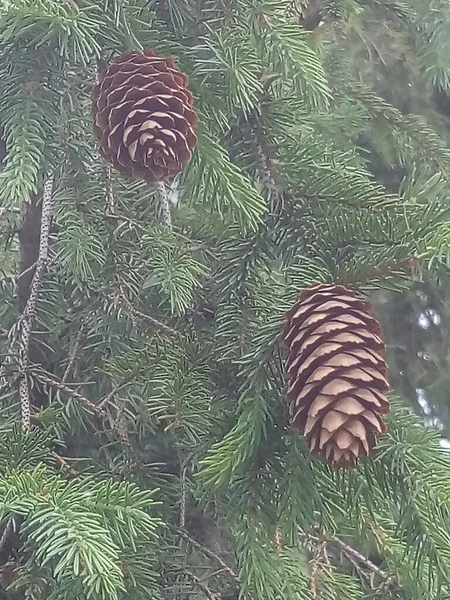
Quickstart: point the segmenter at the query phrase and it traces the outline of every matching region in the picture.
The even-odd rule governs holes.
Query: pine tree
[[[437,0],[363,0],[195,2],[191,0],[3,0],[0,4],[1,241],[4,270],[1,289],[0,583],[4,598],[58,599],[235,598],[311,600],[330,598],[444,599],[450,597],[449,458],[440,448],[438,433],[425,427],[393,392],[386,430],[372,456],[359,459],[357,468],[334,470],[310,455],[304,436],[291,429],[281,333],[299,292],[317,283],[343,285],[362,298],[378,290],[408,291],[415,277],[444,277],[449,261],[448,144],[438,114],[421,106],[414,112],[413,98],[386,90],[399,63],[394,57],[385,70],[371,56],[370,23],[384,23],[389,47],[401,42],[415,81],[443,93],[448,90],[450,11]],[[130,174],[119,147],[126,135],[122,121],[96,119],[96,87],[116,57],[146,49],[161,57],[188,91],[175,105],[196,112],[188,157],[167,133],[163,143],[180,174],[162,182],[151,160]],[[167,103],[176,95],[172,76]],[[97,140],[108,125],[108,139]]]

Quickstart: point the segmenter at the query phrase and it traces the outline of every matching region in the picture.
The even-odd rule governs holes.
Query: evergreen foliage
[[[0,176],[0,236],[5,265],[0,294],[1,397],[0,404],[0,596],[13,599],[186,599],[190,597],[312,600],[333,598],[444,599],[450,597],[450,459],[439,446],[439,434],[423,425],[397,397],[377,454],[351,471],[332,471],[309,455],[302,436],[290,431],[279,333],[298,290],[315,282],[343,282],[366,294],[382,288],[399,293],[410,288],[413,277],[445,277],[449,266],[448,147],[442,115],[416,92],[419,87],[444,93],[448,88],[450,11],[437,0],[324,0],[317,4],[321,25],[310,31],[300,23],[315,2],[237,0],[231,3],[185,0],[4,0],[0,2],[0,124],[6,145]],[[177,67],[188,75],[200,120],[198,145],[189,164],[171,185],[150,185],[120,177],[100,160],[92,132],[90,96],[99,71],[116,53],[145,47],[175,58]],[[53,176],[50,240],[38,237],[51,199],[42,192]],[[31,399],[31,429],[24,421],[24,400]],[[402,96],[388,89],[398,72],[398,86],[405,85]],[[34,325],[24,361],[24,329]],[[37,308],[30,305],[31,289],[39,283]],[[386,57],[372,58],[383,36]],[[32,282],[32,275],[48,262],[42,280]]]

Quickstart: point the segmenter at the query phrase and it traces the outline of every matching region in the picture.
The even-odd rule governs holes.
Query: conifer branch
[[[178,569],[179,569],[187,575],[204,594],[208,600],[220,600],[220,595],[215,593],[207,587],[203,581],[193,573],[185,568],[178,565],[173,565]]]
[[[17,343],[20,374],[19,390],[21,411],[22,426],[24,431],[29,431],[31,424],[31,414],[30,395],[26,370],[28,365],[31,333],[35,318],[39,293],[43,274],[47,264],[49,244],[49,237],[51,220],[52,198],[54,177],[52,174],[46,181],[44,185],[42,200],[42,208],[38,257],[34,274],[32,280],[28,299],[23,312],[20,318]]]
[[[368,571],[372,572],[383,580],[384,586],[388,586],[393,583],[394,579],[393,575],[381,569],[360,552],[349,545],[336,536],[320,538],[311,534],[306,534],[300,530],[301,535],[312,541],[316,544],[316,549],[313,558],[312,563],[314,562],[317,550],[325,544],[325,547],[330,544],[336,544],[344,554],[357,569],[355,562],[358,564],[358,567],[363,567]],[[323,556],[323,550],[321,556]]]
[[[82,406],[86,410],[97,417],[104,423],[107,419],[107,404],[111,399],[113,395],[111,392],[96,405],[83,395],[62,382],[49,377],[42,373],[33,373],[35,378],[42,383],[68,394]],[[113,423],[111,428],[117,439],[129,450],[137,464],[141,464],[142,462],[135,449],[132,445],[125,430],[117,423]],[[119,388],[113,390],[114,394]]]
[[[344,554],[355,559],[369,570],[376,574],[382,579],[387,582],[392,580],[392,576],[386,572],[381,569],[366,557],[362,554],[344,542],[340,539],[336,537],[333,537],[328,541],[336,543],[340,547]]]
[[[88,399],[77,391],[71,388],[67,385],[61,381],[53,379],[42,373],[34,373],[34,377],[42,383],[61,391],[65,392],[71,396],[89,412],[93,414],[98,414],[98,409],[97,405],[93,403]]]
[[[181,537],[187,541],[193,547],[201,553],[206,557],[214,561],[220,566],[222,571],[227,573],[234,582],[239,586],[241,585],[238,578],[237,574],[216,554],[211,550],[201,544],[191,537],[182,529],[174,527],[170,528],[177,533]]]
[[[149,323],[153,327],[169,334],[179,336],[179,332],[167,325],[134,307],[126,295],[123,285],[119,282],[118,291],[118,300],[124,307],[131,317],[135,326],[137,326],[139,319]]]
[[[270,166],[270,161],[265,155],[262,147],[256,137],[256,132],[252,131],[255,139],[255,154],[257,170],[260,182],[266,191],[267,197],[268,197],[269,209],[271,213],[277,213],[283,208],[284,192],[275,182]]]

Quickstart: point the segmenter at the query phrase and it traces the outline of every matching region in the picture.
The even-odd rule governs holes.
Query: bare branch
[[[193,573],[185,568],[178,565],[173,565],[178,569],[185,573],[197,586],[201,590],[202,590],[204,594],[208,600],[220,600],[220,595],[215,593],[211,590]]]
[[[235,572],[216,554],[208,548],[202,545],[198,542],[192,538],[183,530],[175,527],[171,527],[177,534],[191,544],[191,545],[205,556],[216,562],[221,568],[225,572],[232,578],[236,585],[240,586],[241,585]]]
[[[103,411],[118,391],[126,387],[131,383],[128,381],[124,383],[116,386],[101,400],[99,404],[96,405],[99,412],[103,412]]]
[[[51,175],[44,184],[39,245],[39,251],[34,274],[32,280],[28,300],[19,321],[17,342],[19,365],[21,375],[19,386],[22,426],[24,431],[29,431],[31,424],[31,418],[30,395],[26,370],[28,365],[31,332],[36,315],[38,297],[41,286],[42,277],[47,264],[49,244],[49,238],[51,219],[52,197],[54,176]]]
[[[398,586],[393,575],[381,569],[360,552],[349,545],[336,536],[328,536],[318,537],[304,532],[300,530],[299,533],[304,537],[312,541],[316,544],[316,549],[325,542],[326,546],[322,554],[326,559],[326,547],[332,544],[337,545],[341,551],[354,566],[359,573],[361,573],[363,569],[376,575],[383,581],[384,587],[388,587],[395,583],[396,586]]]
[[[324,557],[324,552],[326,545],[326,540],[321,540],[317,537],[317,544],[313,554],[312,560],[310,562],[310,579],[309,584],[311,596],[312,600],[318,600],[317,582],[318,583],[319,568]]]
[[[179,336],[179,332],[172,328],[166,325],[160,321],[144,313],[134,307],[127,297],[123,288],[123,284],[119,284],[118,289],[118,300],[125,308],[130,314],[133,319],[133,323],[137,326],[137,320],[138,318],[145,321],[155,328],[165,332],[169,334]]]
[[[67,393],[89,412],[93,414],[103,422],[111,426],[111,429],[115,436],[129,451],[137,465],[141,464],[142,462],[136,450],[132,445],[128,438],[127,434],[123,427],[118,423],[111,423],[108,418],[107,405],[104,398],[96,405],[77,391],[60,381],[51,378],[41,373],[34,373],[33,375],[37,380],[58,390]],[[110,401],[111,397],[111,392],[106,398]]]
[[[363,565],[368,569],[377,575],[384,580],[388,580],[393,579],[391,575],[381,569],[362,554],[344,542],[340,539],[336,537],[332,537],[329,541],[336,543],[348,557],[351,557],[356,560]]]
[[[71,388],[67,385],[60,381],[51,378],[41,373],[34,373],[33,376],[38,380],[47,385],[56,389],[64,392],[70,395],[82,405],[85,409],[93,414],[98,414],[99,412],[97,405],[93,403],[84,396],[77,391]]]

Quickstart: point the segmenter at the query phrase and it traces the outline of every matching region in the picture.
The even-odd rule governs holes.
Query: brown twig
[[[225,572],[231,577],[235,584],[239,586],[241,585],[239,581],[238,577],[234,571],[216,554],[211,550],[198,542],[192,538],[183,530],[175,527],[171,527],[177,534],[188,542],[193,547],[200,552],[206,557],[216,562],[221,568]]]
[[[317,544],[310,562],[310,591],[312,600],[317,600],[318,598],[317,585],[318,581],[319,569],[322,559],[323,559],[327,541],[317,538]]]
[[[78,402],[88,411],[94,414],[98,414],[98,409],[97,405],[93,403],[88,399],[77,391],[65,384],[60,381],[51,378],[41,373],[34,373],[33,376],[42,383],[43,383],[60,391],[62,391],[72,396]]]
[[[339,547],[341,551],[355,567],[357,571],[361,573],[363,567],[368,571],[378,576],[383,582],[385,587],[390,586],[395,580],[393,575],[381,569],[360,552],[349,545],[336,536],[331,536],[322,538],[300,531],[299,533],[304,537],[316,543],[318,548],[324,541],[326,545],[333,544],[333,543]]]
[[[69,473],[74,477],[79,478],[81,478],[81,474],[71,467],[64,458],[57,454],[58,453],[53,452],[52,454],[55,460],[61,467],[62,468]]]
[[[118,292],[117,296],[119,301],[130,314],[133,319],[134,316],[133,324],[137,325],[137,320],[138,318],[150,324],[154,327],[169,334],[179,336],[179,332],[172,328],[166,325],[160,321],[146,314],[134,307],[126,295],[121,282],[118,287]]]
[[[107,404],[105,400],[107,397],[109,402],[112,397],[110,393],[97,404],[93,403],[89,399],[60,381],[51,378],[41,373],[33,373],[34,377],[41,382],[60,391],[67,393],[89,412],[93,414],[97,417],[104,423],[108,420],[108,414],[106,410]],[[141,464],[141,460],[136,451],[130,442],[124,428],[114,423],[109,422],[111,429],[118,440],[126,446],[133,456],[136,464]]]
[[[283,547],[281,537],[281,533],[279,528],[278,527],[275,529],[274,538],[274,545],[277,552],[279,553],[283,551]]]
[[[103,412],[103,411],[112,399],[116,394],[119,391],[123,389],[129,385],[131,383],[128,381],[124,383],[116,386],[96,405],[99,412]]]
[[[356,560],[363,565],[368,569],[377,575],[382,579],[386,581],[392,579],[391,575],[381,569],[361,553],[350,546],[337,537],[333,537],[328,541],[336,543],[347,557],[351,557]]]
[[[187,575],[195,584],[198,588],[202,590],[205,596],[210,600],[220,600],[220,595],[215,593],[211,590],[203,583],[201,579],[196,576],[195,574],[188,570],[184,567],[178,565],[174,565],[175,568],[179,569]]]

